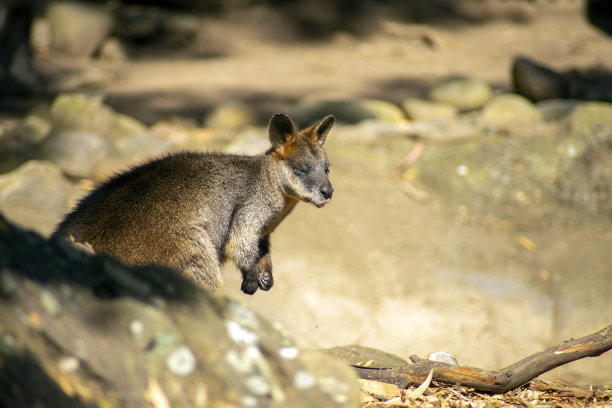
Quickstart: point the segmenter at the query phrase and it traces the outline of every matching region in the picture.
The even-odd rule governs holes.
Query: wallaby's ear
[[[275,149],[282,149],[282,146],[289,140],[297,135],[297,131],[295,126],[291,119],[286,114],[278,113],[271,118],[269,125],[269,138],[272,145]]]
[[[318,144],[321,146],[323,145],[326,139],[328,134],[333,126],[335,122],[335,118],[333,115],[329,115],[316,124],[314,128],[314,133],[316,136]]]

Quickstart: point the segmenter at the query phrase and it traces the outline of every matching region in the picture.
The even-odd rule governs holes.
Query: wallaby
[[[242,292],[252,295],[259,288],[267,291],[273,286],[272,266],[270,254],[270,234],[291,211],[299,200],[311,203],[320,208],[330,201],[334,190],[328,178],[329,162],[323,145],[335,121],[334,116],[327,116],[318,123],[299,132],[290,118],[283,114],[275,114],[270,121],[268,130],[271,147],[266,153],[254,157],[216,153],[181,152],[148,162],[111,178],[81,200],[59,225],[54,235],[62,236],[78,242],[89,243],[94,250],[109,253],[127,263],[140,265],[154,263],[172,266],[203,287],[214,290],[222,283],[221,263],[229,257],[242,272]]]

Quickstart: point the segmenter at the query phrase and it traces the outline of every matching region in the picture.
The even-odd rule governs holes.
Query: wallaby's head
[[[290,118],[283,114],[277,114],[272,117],[269,126],[269,136],[272,147],[268,153],[277,161],[279,171],[286,193],[290,196],[306,202],[310,202],[320,208],[330,201],[334,190],[328,178],[329,168],[329,162],[325,151],[322,146],[335,121],[334,116],[327,116],[318,123],[299,132]]]

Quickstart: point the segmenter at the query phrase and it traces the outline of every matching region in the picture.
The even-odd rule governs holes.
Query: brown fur
[[[322,146],[334,122],[330,115],[313,126],[298,133],[292,121],[285,115],[277,114],[270,120],[269,131],[272,148],[265,154],[251,157],[213,153],[177,153],[150,162],[113,177],[82,200],[57,228],[56,235],[73,238],[77,242],[87,242],[97,251],[107,252],[128,263],[135,264],[159,263],[175,267],[203,287],[215,289],[222,283],[220,263],[227,258],[233,260],[243,274],[242,291],[252,295],[258,288],[269,290],[273,283],[269,236],[301,199],[321,207],[331,199],[333,189],[327,175],[328,161]]]

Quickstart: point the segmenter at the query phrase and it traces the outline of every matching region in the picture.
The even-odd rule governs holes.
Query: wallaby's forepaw
[[[265,272],[260,273],[258,277],[258,284],[259,288],[265,291],[270,290],[274,283],[273,275],[269,272],[265,271]]]
[[[245,294],[253,295],[258,289],[258,281],[253,279],[245,279],[243,278],[241,289]]]
[[[271,258],[269,253],[268,253],[259,260],[259,268],[257,274],[257,280],[259,288],[265,291],[270,290],[274,283],[272,272],[272,265]]]

